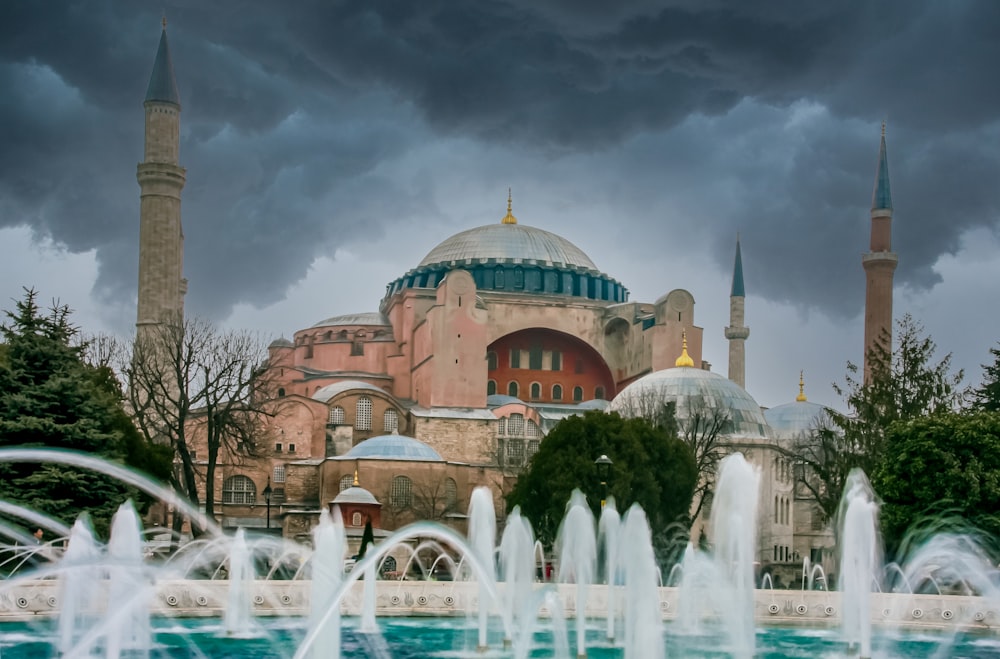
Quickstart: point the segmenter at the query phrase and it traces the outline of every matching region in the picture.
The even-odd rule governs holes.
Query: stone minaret
[[[871,213],[870,251],[862,255],[862,262],[866,275],[866,292],[864,338],[864,382],[870,381],[869,353],[877,343],[886,342],[884,347],[891,351],[893,287],[893,276],[898,260],[897,254],[891,251],[891,223],[893,212],[892,207],[885,135],[885,126],[883,122]]]
[[[730,326],[725,328],[725,336],[729,343],[729,358],[728,375],[729,379],[745,389],[745,342],[750,333],[750,329],[744,325],[745,293],[739,237],[737,236],[736,251],[730,301]]]
[[[141,189],[137,334],[141,335],[164,323],[180,323],[183,317],[183,301],[187,283],[182,274],[183,238],[181,223],[181,192],[185,182],[185,170],[178,165],[180,103],[166,35],[166,19],[145,98],[145,141],[144,158],[137,168],[137,179]]]

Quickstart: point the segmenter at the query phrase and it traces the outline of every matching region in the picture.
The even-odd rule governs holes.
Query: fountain
[[[877,592],[888,588],[877,547],[875,498],[860,477],[845,495],[840,591],[753,589],[753,527],[757,473],[742,456],[733,455],[722,464],[712,515],[710,553],[689,546],[666,587],[659,586],[660,567],[655,561],[647,517],[635,506],[620,519],[612,504],[603,510],[596,536],[594,519],[579,493],[570,501],[560,540],[559,583],[548,582],[542,554],[542,579],[535,579],[540,553],[528,521],[515,510],[507,517],[497,549],[493,502],[488,490],[475,493],[469,540],[440,525],[423,521],[392,533],[344,575],[345,537],[340,516],[323,513],[312,537],[315,549],[241,531],[230,537],[217,529],[179,549],[171,558],[141,557],[141,532],[135,512],[125,505],[116,517],[108,545],[97,542],[84,519],[72,526],[67,547],[52,547],[41,562],[11,561],[20,568],[0,583],[0,651],[5,659],[33,659],[37,656],[234,656],[339,657],[445,655],[449,656],[554,657],[773,656],[859,655],[988,657],[1000,653],[1000,578],[988,554],[967,535],[938,534],[915,548],[892,571],[898,592]],[[419,544],[438,552],[433,563],[453,564],[456,581],[368,579],[394,548]],[[364,634],[363,611],[369,609],[378,633]],[[803,562],[804,583],[816,576],[815,566]],[[565,611],[572,611],[574,643],[569,642]],[[273,564],[255,576],[253,565]],[[614,632],[616,619],[622,623],[620,638]]]

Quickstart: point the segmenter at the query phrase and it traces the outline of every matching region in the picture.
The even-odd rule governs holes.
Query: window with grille
[[[412,483],[411,479],[405,476],[397,476],[392,479],[390,493],[390,504],[396,508],[406,508],[412,505]]]
[[[487,395],[496,395],[496,382],[493,380],[488,380],[487,385]]]
[[[329,423],[335,425],[341,425],[345,424],[345,412],[342,406],[335,406],[330,408],[329,413]]]
[[[532,400],[536,400],[541,398],[541,384],[536,382],[531,384],[530,391],[530,395]]]
[[[383,418],[383,428],[386,433],[393,433],[398,431],[398,415],[395,409],[387,409],[384,413]]]
[[[573,390],[573,398],[574,402],[581,402],[583,399],[583,391],[582,387],[576,386]]]
[[[523,435],[524,427],[524,419],[523,415],[516,413],[509,415],[508,426],[508,433],[512,436],[518,437]]]
[[[363,521],[361,512],[354,512],[352,516],[352,526],[358,527],[362,526]]]
[[[518,397],[518,383],[515,381],[511,381],[508,385],[508,395],[512,397]]]
[[[562,386],[557,384],[553,385],[552,392],[552,397],[554,401],[561,401],[563,396]]]
[[[366,396],[362,396],[357,400],[356,407],[356,412],[355,429],[366,431],[371,430],[372,426],[372,400]]]
[[[503,268],[496,268],[494,275],[494,287],[497,289],[503,289],[505,285],[505,274]]]
[[[525,431],[524,435],[529,438],[534,438],[541,437],[541,432],[539,426],[532,421],[528,419],[525,424]]]
[[[382,572],[395,572],[397,568],[397,563],[394,557],[389,556],[385,558],[382,564]]]
[[[513,466],[519,466],[523,464],[524,458],[524,444],[523,440],[515,439],[509,441],[507,444],[507,464]]]
[[[528,441],[526,454],[526,458],[529,459],[537,453],[540,445],[540,441],[534,439]]]
[[[276,483],[284,483],[286,480],[286,469],[284,465],[276,465],[273,470],[273,481]]]
[[[522,289],[524,286],[524,271],[520,268],[515,268],[514,273],[514,287],[517,289]]]
[[[339,491],[342,492],[349,488],[353,485],[353,476],[350,474],[345,474],[340,478],[339,485]]]
[[[455,480],[449,477],[445,479],[444,487],[446,508],[449,510],[453,510],[457,508],[458,500],[458,495],[457,484]]]
[[[498,435],[506,435],[507,430],[506,423],[507,419],[505,417],[501,417],[498,421]]]
[[[274,488],[272,496],[272,503],[281,504],[285,502],[286,498],[286,493],[284,488]]]
[[[237,475],[228,478],[224,481],[223,490],[223,503],[230,504],[252,504],[256,502],[256,488],[252,480],[246,476],[241,475]]]

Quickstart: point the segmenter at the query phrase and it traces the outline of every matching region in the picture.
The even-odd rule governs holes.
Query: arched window
[[[412,483],[411,479],[405,476],[397,476],[392,479],[390,494],[390,505],[396,508],[409,508],[412,504]]]
[[[366,396],[362,396],[357,400],[356,407],[356,412],[355,429],[365,431],[370,431],[372,427],[372,400]]]
[[[488,380],[487,385],[487,395],[496,395],[496,382],[493,380]]]
[[[342,492],[349,488],[353,485],[353,476],[350,474],[345,474],[340,478],[339,485],[339,491]]]
[[[278,397],[284,397],[286,394],[285,390],[283,387],[279,387],[277,393]]]
[[[395,409],[390,408],[385,411],[383,417],[383,428],[385,433],[394,433],[398,431],[398,415]]]
[[[445,479],[444,486],[445,500],[446,508],[449,510],[456,510],[458,503],[458,495],[457,484],[454,479],[449,477]]]
[[[583,402],[583,390],[581,386],[576,386],[573,390],[573,402]]]
[[[533,382],[530,387],[530,396],[532,400],[536,400],[541,398],[541,385],[537,382]]]
[[[507,435],[506,417],[502,417],[498,419],[498,435]]]
[[[595,399],[600,400],[605,400],[605,392],[604,387],[598,386],[595,390]]]
[[[518,397],[518,384],[515,380],[508,383],[508,395],[512,397]]]
[[[499,267],[495,269],[494,278],[494,288],[500,290],[504,289],[505,285],[505,274],[503,268]]]
[[[557,384],[552,386],[552,397],[554,401],[562,401],[563,393],[561,385]]]
[[[531,420],[527,420],[525,424],[525,430],[524,435],[529,438],[534,438],[541,437],[541,431],[538,425]]]
[[[246,476],[242,475],[236,475],[228,478],[224,481],[223,490],[223,503],[228,504],[251,504],[256,503],[256,488],[252,480]]]
[[[352,516],[352,526],[357,527],[362,526],[363,522],[362,514],[356,510]]]
[[[395,572],[397,568],[397,563],[395,557],[389,556],[384,559],[380,570],[384,573],[391,572]]]
[[[345,412],[342,406],[335,406],[330,408],[329,413],[328,423],[332,425],[343,425],[345,422]]]
[[[487,354],[488,370],[491,371],[497,370],[498,366],[498,359],[496,351],[489,351]]]

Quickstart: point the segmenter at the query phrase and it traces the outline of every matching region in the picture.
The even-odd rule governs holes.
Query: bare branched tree
[[[128,384],[128,397],[137,426],[149,442],[169,444],[174,449],[176,469],[172,484],[195,504],[200,504],[199,483],[203,483],[205,514],[210,517],[214,516],[215,472],[221,457],[234,462],[259,456],[268,418],[275,413],[274,369],[268,369],[266,345],[258,336],[244,331],[222,331],[205,321],[195,319],[149,328],[138,334],[121,357],[121,368]],[[205,464],[202,471],[196,463],[196,450],[202,450]]]
[[[699,479],[693,497],[692,519],[697,519],[705,505],[711,498],[714,488],[718,463],[726,455],[725,433],[730,424],[730,416],[727,410],[711,407],[698,397],[691,397],[684,417],[677,415],[676,403],[661,392],[653,389],[647,389],[631,397],[625,407],[619,411],[623,416],[644,418],[654,425],[675,434],[691,448],[699,475]]]

